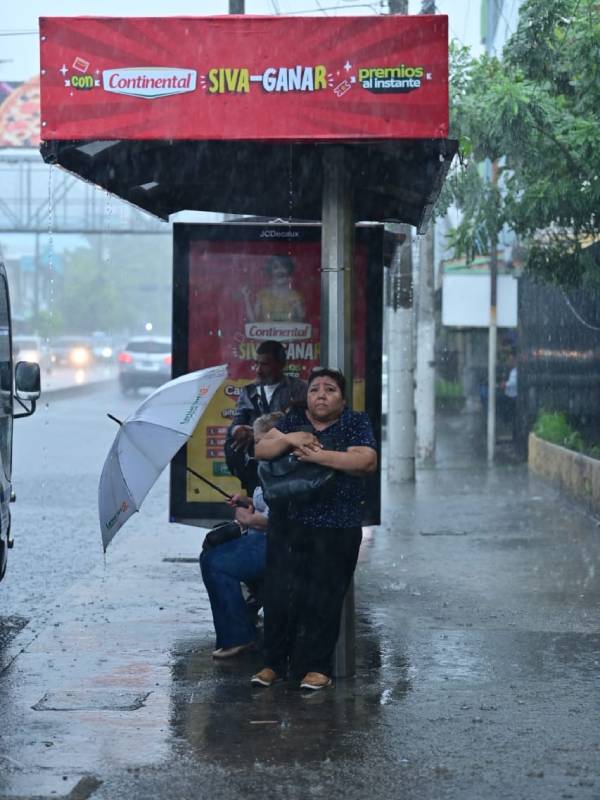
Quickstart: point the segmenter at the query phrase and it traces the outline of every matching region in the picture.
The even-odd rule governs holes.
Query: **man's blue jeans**
[[[256,629],[243,597],[240,582],[251,582],[261,579],[264,575],[266,559],[266,534],[259,532],[252,532],[200,554],[200,564],[203,580],[209,596],[216,634],[216,648],[228,648],[249,643],[256,640]]]

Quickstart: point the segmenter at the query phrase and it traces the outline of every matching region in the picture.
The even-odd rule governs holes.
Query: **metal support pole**
[[[34,270],[33,303],[33,314],[36,321],[36,327],[39,323],[40,301],[40,276],[41,268],[40,257],[39,234],[36,233],[35,240]]]
[[[352,385],[352,370],[351,347],[352,340],[351,319],[351,299],[353,244],[353,217],[350,176],[343,148],[332,148],[325,149],[323,165],[322,230],[321,314],[321,363],[344,371],[350,392]],[[352,405],[352,396],[348,400]]]
[[[342,370],[346,378],[348,390],[348,404],[353,404],[352,355],[352,271],[354,232],[352,192],[347,154],[342,147],[329,147],[324,149],[323,166],[322,216],[321,308],[321,364]],[[339,635],[335,653],[334,674],[338,677],[348,677],[354,673],[355,665],[354,640],[354,587],[352,582],[345,599]]]

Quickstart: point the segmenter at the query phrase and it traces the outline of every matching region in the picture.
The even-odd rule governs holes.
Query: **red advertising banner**
[[[180,460],[230,494],[240,490],[240,483],[228,472],[224,451],[225,439],[242,387],[255,381],[256,347],[264,340],[278,340],[287,348],[287,373],[305,379],[312,368],[322,363],[320,355],[321,226],[227,225],[175,225],[173,349],[174,375],[223,363],[228,364],[228,378],[215,395]],[[365,390],[369,365],[366,355],[369,336],[374,340],[369,352],[376,353],[381,347],[381,324],[382,228],[375,226],[357,235],[353,272],[354,291],[353,312],[353,407],[360,410],[369,406]],[[184,470],[178,473],[174,518],[222,516],[223,510],[215,491]],[[376,407],[374,423],[378,423],[381,395],[376,387],[373,393]],[[376,377],[380,382],[380,358],[375,358]],[[368,299],[374,300],[374,308],[369,307]],[[371,298],[366,291],[366,286],[371,286]]]
[[[41,73],[41,129],[43,140],[70,139],[288,140],[309,141],[448,137],[448,75],[447,16],[317,17],[267,17],[127,18],[73,17],[40,19]]]

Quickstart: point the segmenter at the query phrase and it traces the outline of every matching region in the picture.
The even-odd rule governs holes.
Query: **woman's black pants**
[[[344,598],[356,566],[362,535],[361,527],[337,528],[320,528],[303,526],[272,513],[267,534],[267,547],[264,606],[265,664],[282,677],[288,672],[294,677],[300,677],[311,671],[331,675]]]

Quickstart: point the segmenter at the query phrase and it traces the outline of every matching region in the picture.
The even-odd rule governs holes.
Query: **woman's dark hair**
[[[284,266],[290,275],[295,269],[294,263],[291,257],[287,255],[274,255],[268,257],[266,263],[265,267],[267,274],[271,276],[273,272],[273,268],[278,265]]]
[[[343,398],[346,396],[346,381],[342,372],[336,369],[320,366],[312,369],[308,377],[307,384],[308,388],[316,378],[323,377],[329,377],[336,383],[339,388]]]

